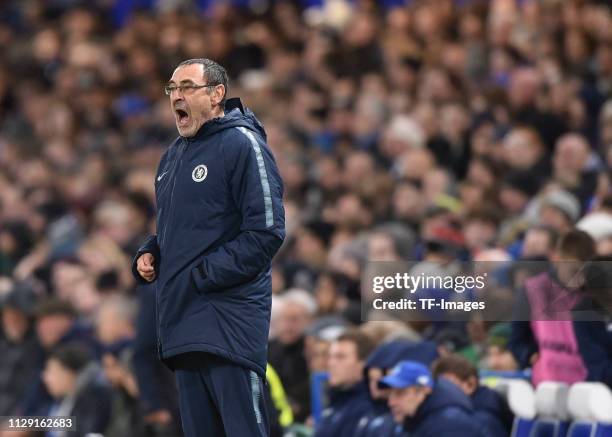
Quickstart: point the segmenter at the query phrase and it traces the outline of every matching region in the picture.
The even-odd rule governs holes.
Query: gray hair
[[[317,311],[317,303],[313,296],[307,291],[299,288],[292,288],[279,295],[279,299],[278,302],[281,306],[285,304],[292,304],[301,306],[306,312],[311,317],[315,315]]]
[[[116,294],[108,297],[102,303],[101,307],[110,307],[121,319],[133,324],[135,324],[138,313],[139,307],[137,302],[134,298],[123,295]]]
[[[203,58],[196,58],[187,60],[181,62],[176,68],[187,65],[199,64],[203,66],[204,78],[209,85],[224,85],[225,89],[224,95],[220,103],[221,107],[224,108],[228,89],[228,74],[224,67],[211,59]]]

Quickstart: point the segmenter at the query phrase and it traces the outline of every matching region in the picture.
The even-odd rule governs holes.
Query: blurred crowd
[[[160,156],[177,133],[163,86],[180,60],[207,56],[225,66],[230,76],[229,96],[238,96],[263,122],[285,184],[287,240],[273,263],[273,311],[269,352],[272,410],[278,409],[278,429],[299,423],[312,427],[310,375],[330,371],[330,402],[381,401],[377,380],[404,358],[430,365],[437,356],[463,357],[467,362],[438,363],[430,377],[458,373],[468,386],[466,400],[476,389],[473,376],[478,369],[513,372],[532,367],[539,358],[538,334],[527,324],[471,321],[449,325],[362,320],[359,284],[369,261],[451,261],[585,260],[612,256],[612,12],[606,0],[454,0],[378,2],[371,0],[309,2],[287,1],[240,3],[157,0],[132,9],[120,0],[5,0],[0,9],[0,414],[77,415],[86,428],[109,437],[180,435],[172,374],[156,360],[154,287],[137,287],[130,273],[131,258],[145,235],[155,232],[154,176]],[[576,329],[583,378],[612,384],[612,335],[605,319]],[[385,352],[372,377],[365,362],[391,343],[400,340],[409,354]],[[360,393],[333,390],[365,383]],[[599,342],[585,353],[580,337]],[[405,380],[425,371],[412,363]],[[330,423],[317,427],[320,436],[333,427]],[[115,18],[118,6],[123,6],[123,20]],[[385,400],[377,413],[389,414]]]

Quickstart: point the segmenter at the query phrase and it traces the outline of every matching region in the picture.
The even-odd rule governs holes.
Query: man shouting
[[[179,135],[161,158],[154,184],[157,203],[157,234],[148,237],[134,258],[133,272],[141,282],[156,282],[158,345],[159,355],[175,372],[179,393],[183,429],[187,437],[216,436],[239,437],[268,435],[268,421],[264,403],[264,384],[271,305],[271,261],[284,239],[283,185],[263,127],[250,110],[243,108],[239,99],[227,99],[228,80],[225,68],[208,59],[191,59],[179,64],[165,88],[175,119]]]

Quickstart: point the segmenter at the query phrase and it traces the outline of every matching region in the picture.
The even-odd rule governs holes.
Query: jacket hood
[[[442,378],[438,379],[431,393],[418,408],[415,416],[406,420],[406,429],[415,429],[418,425],[424,421],[430,416],[440,412],[440,411],[451,407],[460,409],[469,414],[473,414],[473,406],[471,400],[456,386],[452,383]]]
[[[364,367],[364,381],[368,382],[368,372],[369,368],[374,367],[384,369],[390,369],[401,361],[406,360],[416,361],[429,366],[438,356],[437,349],[435,343],[427,341],[416,342],[404,340],[395,340],[383,344],[373,351],[368,358]],[[387,400],[382,400],[372,399],[369,387],[367,393],[374,405],[376,411],[379,415],[388,411]]]
[[[395,366],[399,362],[405,360],[416,361],[428,366],[438,357],[436,345],[432,342],[427,341],[417,342],[402,340],[396,340],[384,344],[377,348],[368,358],[364,369],[367,373],[368,368],[375,367],[385,369],[389,369]]]
[[[225,108],[223,117],[219,117],[209,120],[203,124],[194,137],[188,138],[189,141],[195,141],[199,140],[223,130],[235,127],[244,127],[260,134],[266,142],[267,138],[263,126],[250,109],[244,107],[239,98],[231,98],[226,101]]]
[[[501,396],[493,390],[484,386],[480,386],[471,396],[472,403],[475,409],[480,410],[485,410],[489,411],[495,415],[500,417],[505,412],[504,407],[504,402]]]

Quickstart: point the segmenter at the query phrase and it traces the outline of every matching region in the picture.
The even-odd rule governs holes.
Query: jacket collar
[[[224,116],[216,117],[206,121],[200,128],[193,137],[180,137],[189,142],[193,142],[205,137],[214,132],[219,128],[219,126],[229,121],[230,118],[236,118],[237,113],[233,110],[239,110],[241,115],[245,115],[245,110],[240,99],[241,98],[231,98],[226,101],[224,109]]]

